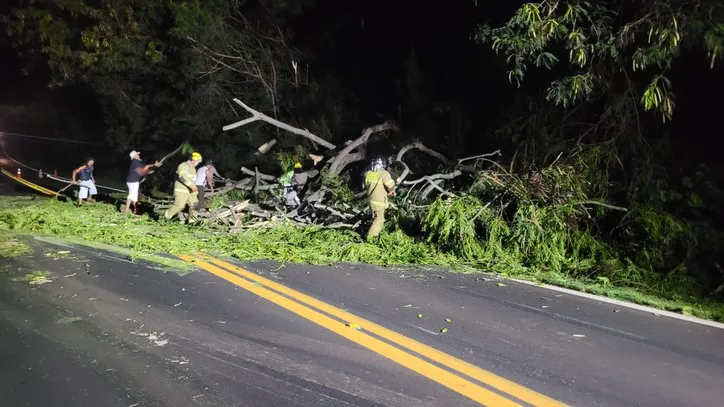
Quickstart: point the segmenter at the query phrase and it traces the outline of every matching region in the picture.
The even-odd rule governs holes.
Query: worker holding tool
[[[141,179],[154,171],[160,164],[158,161],[153,164],[145,165],[141,162],[140,152],[134,150],[129,154],[131,161],[126,182],[128,189],[128,194],[125,208],[123,213],[128,213],[132,205],[134,208],[134,213],[138,214],[138,200],[140,184]]]
[[[88,202],[94,202],[94,196],[98,193],[95,184],[95,180],[93,176],[94,164],[95,163],[93,158],[88,158],[85,164],[74,170],[72,174],[72,183],[80,186],[78,197],[78,206],[82,205],[82,201],[86,198]]]
[[[212,160],[207,160],[204,166],[201,166],[196,173],[196,186],[198,190],[198,201],[195,208],[200,211],[208,208],[206,201],[206,192],[207,190],[212,193],[214,192],[214,183],[213,176],[215,175],[220,178],[222,178],[215,168]]]
[[[201,153],[193,152],[190,159],[180,164],[177,169],[176,176],[176,180],[174,184],[174,203],[171,207],[167,209],[164,216],[168,221],[180,212],[188,205],[189,209],[189,222],[195,221],[194,205],[197,201],[198,189],[196,183],[196,167],[201,163],[202,159]]]
[[[385,221],[384,215],[385,211],[390,205],[388,201],[388,196],[394,196],[394,191],[395,183],[387,169],[387,159],[382,156],[375,156],[372,161],[370,169],[365,173],[364,184],[372,213],[372,223],[367,234],[367,239],[373,238],[379,236]]]

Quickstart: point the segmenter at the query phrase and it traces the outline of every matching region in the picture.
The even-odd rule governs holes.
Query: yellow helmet
[[[194,161],[201,161],[202,159],[202,158],[201,154],[197,152],[193,152],[191,156],[191,160]]]
[[[298,162],[294,164],[294,168],[296,169],[300,169],[302,168],[302,164]]]

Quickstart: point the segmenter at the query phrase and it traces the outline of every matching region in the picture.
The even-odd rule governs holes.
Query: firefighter
[[[189,222],[195,221],[194,205],[198,200],[197,196],[198,192],[196,184],[196,167],[202,162],[202,157],[200,153],[194,152],[189,160],[182,163],[178,166],[176,174],[176,180],[174,184],[174,204],[166,210],[165,217],[168,221],[180,212],[188,205],[189,209]]]
[[[394,196],[394,191],[395,183],[387,169],[387,159],[382,156],[376,156],[371,162],[370,169],[365,173],[364,184],[372,213],[372,223],[367,234],[367,239],[378,237],[384,225],[385,218],[384,217],[385,210],[389,207],[388,196]]]

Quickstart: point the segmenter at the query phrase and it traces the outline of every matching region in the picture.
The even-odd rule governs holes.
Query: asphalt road
[[[0,406],[261,406],[503,406],[507,405],[640,406],[719,406],[724,398],[724,331],[521,284],[492,280],[480,275],[461,276],[427,271],[392,272],[363,266],[312,267],[258,263],[242,265],[244,269],[196,258],[198,270],[183,275],[89,248],[57,246],[33,240],[33,254],[4,260],[0,268]]]

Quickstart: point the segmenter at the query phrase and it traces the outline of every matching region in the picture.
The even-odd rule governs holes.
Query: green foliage
[[[329,174],[329,167],[324,167],[321,171],[322,181],[325,187],[331,192],[332,196],[331,202],[336,203],[349,204],[355,200],[355,195],[349,185],[341,177]]]
[[[0,259],[6,259],[12,257],[16,257],[21,256],[30,252],[30,248],[24,243],[9,235],[0,232]]]
[[[161,225],[147,217],[136,218],[121,214],[112,206],[101,204],[79,208],[71,204],[48,200],[15,202],[12,198],[3,198],[0,208],[0,229],[55,235],[75,241],[82,239],[96,245],[111,245],[123,248],[135,257],[152,259],[154,253],[188,254],[199,250],[216,256],[230,256],[243,260],[269,259],[284,262],[316,264],[328,264],[342,261],[386,265],[437,265],[465,270],[464,266],[477,266],[504,274],[528,278],[678,311],[713,319],[724,320],[724,307],[698,300],[697,287],[681,268],[662,276],[638,268],[631,263],[618,260],[615,250],[584,230],[573,230],[567,218],[571,213],[571,207],[522,205],[509,218],[471,194],[446,201],[437,200],[426,217],[425,225],[431,245],[423,240],[409,237],[399,229],[382,234],[377,244],[367,243],[352,231],[309,227],[300,228],[284,221],[271,228],[256,228],[240,233],[218,233],[208,229],[185,226],[174,222]],[[455,242],[456,236],[464,236],[468,239],[461,245]]]
[[[506,56],[506,62],[512,67],[508,72],[509,81],[520,86],[529,65],[552,69],[562,60],[566,60],[565,75],[551,82],[547,90],[547,100],[566,107],[592,98],[610,90],[618,76],[629,89],[632,85],[629,72],[659,71],[650,78],[639,100],[645,111],[656,110],[666,120],[671,118],[674,107],[671,85],[664,74],[684,49],[701,44],[708,51],[712,68],[715,60],[721,58],[721,50],[724,43],[724,15],[718,2],[702,2],[695,5],[683,0],[659,0],[630,6],[626,3],[563,1],[547,1],[523,4],[507,22],[497,29],[483,24],[477,32],[477,40],[482,43],[489,43],[496,52]],[[627,16],[622,23],[620,16]]]
[[[433,202],[423,222],[423,231],[427,233],[429,242],[433,242],[443,250],[451,252],[468,261],[478,261],[483,251],[476,230],[479,217],[483,210],[481,202],[474,197],[468,195],[464,196],[446,199],[438,199]]]
[[[79,208],[70,203],[47,200],[35,202],[21,207],[4,205],[7,198],[3,198],[3,204],[0,208],[0,229],[48,234],[64,237],[77,238],[104,244],[116,245],[145,254],[161,253],[182,254],[192,253],[197,250],[249,260],[269,259],[284,262],[323,264],[342,261],[356,261],[382,265],[405,264],[433,264],[453,266],[456,258],[442,253],[427,245],[400,232],[385,234],[378,245],[367,244],[354,232],[346,230],[333,230],[316,227],[301,228],[281,221],[275,228],[258,228],[239,233],[215,233],[209,230],[188,227],[175,222],[162,225],[146,216],[137,218],[119,213],[114,206],[101,204]],[[90,224],[99,225],[89,229]]]
[[[276,159],[279,161],[281,168],[281,173],[285,173],[294,169],[295,163],[302,163],[308,155],[307,151],[301,145],[297,145],[293,151],[280,151],[275,154]]]

